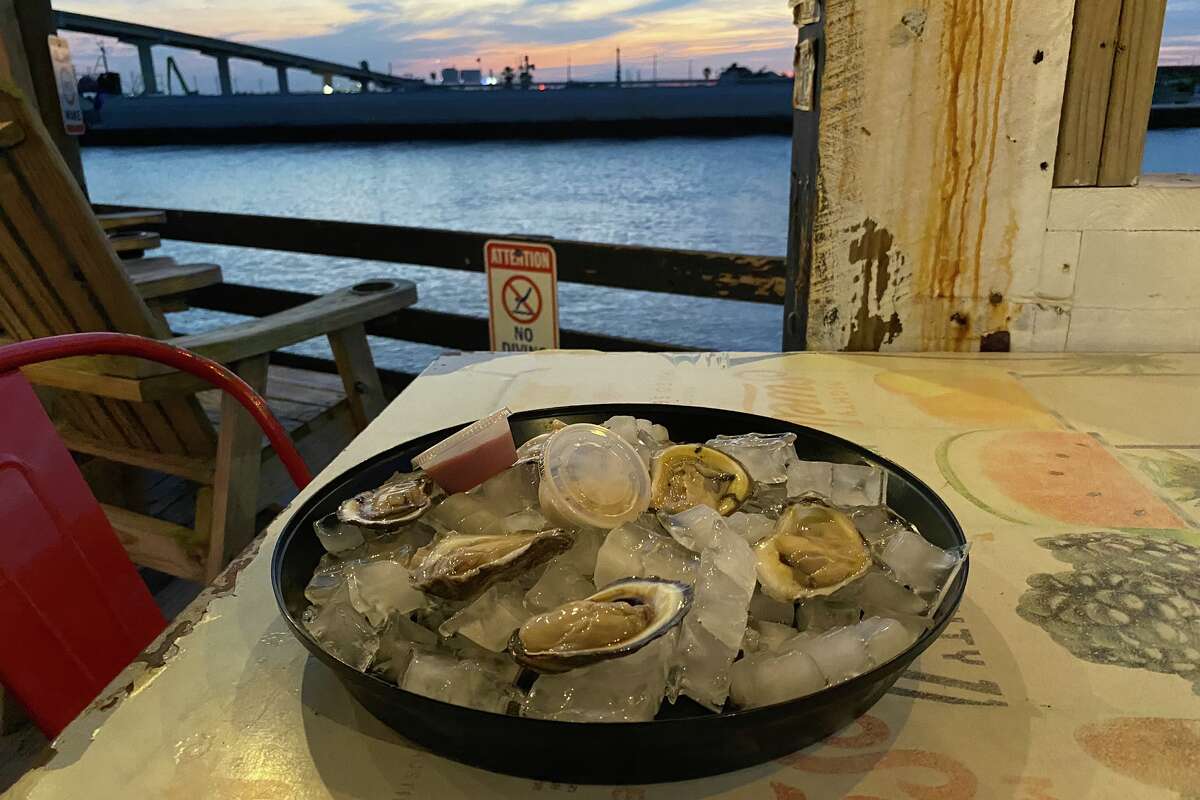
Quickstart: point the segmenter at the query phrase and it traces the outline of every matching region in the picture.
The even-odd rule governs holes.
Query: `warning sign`
[[[52,35],[47,39],[55,75],[65,131],[71,135],[83,135],[85,128],[78,90],[78,84],[67,41],[60,37]]]
[[[557,348],[559,344],[557,301],[557,270],[555,250],[547,244],[500,240],[492,240],[485,243],[484,254],[488,281],[491,349],[502,351],[528,351]]]

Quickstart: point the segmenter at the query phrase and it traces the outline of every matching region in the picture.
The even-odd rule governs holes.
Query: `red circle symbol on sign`
[[[542,296],[536,284],[528,278],[518,275],[510,278],[504,283],[501,291],[502,301],[505,311],[511,319],[520,324],[530,324],[537,320],[542,308]]]

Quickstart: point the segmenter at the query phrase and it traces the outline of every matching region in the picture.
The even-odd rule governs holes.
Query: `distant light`
[[[538,91],[546,91],[546,87],[545,84],[539,84],[538,87]]]
[[[334,90],[331,85],[324,85],[322,90],[323,94],[328,95],[333,94]]]

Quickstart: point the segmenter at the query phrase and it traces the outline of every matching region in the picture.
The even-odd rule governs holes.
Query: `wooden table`
[[[968,798],[1194,797],[1200,789],[1200,635],[1193,601],[1199,600],[1200,440],[1200,355],[931,356],[540,353],[514,356],[466,355],[439,359],[320,476],[313,486],[396,442],[509,405],[514,410],[576,402],[639,401],[690,403],[753,411],[816,426],[864,444],[913,470],[947,499],[973,542],[971,577],[959,616],[886,697],[854,725],[822,744],[761,767],[696,782],[621,788],[560,785],[495,775],[450,762],[408,744],[362,709],[288,633],[277,612],[269,583],[269,555],[287,512],[270,527],[260,548],[240,559],[60,737],[48,762],[13,787],[12,797],[154,797],[619,798],[732,797],[774,800],[843,796],[958,800]]]

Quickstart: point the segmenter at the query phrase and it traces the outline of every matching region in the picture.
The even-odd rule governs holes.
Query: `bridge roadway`
[[[151,50],[154,45],[163,45],[197,51],[216,59],[221,93],[227,95],[233,94],[228,60],[235,58],[257,62],[276,68],[280,93],[288,94],[287,69],[292,68],[309,71],[322,76],[327,85],[335,75],[363,83],[364,88],[371,84],[381,88],[397,88],[422,83],[416,79],[398,77],[371,70],[229,41],[156,27],[63,11],[54,11],[57,29],[112,37],[138,48],[143,84],[143,94],[159,94]]]

